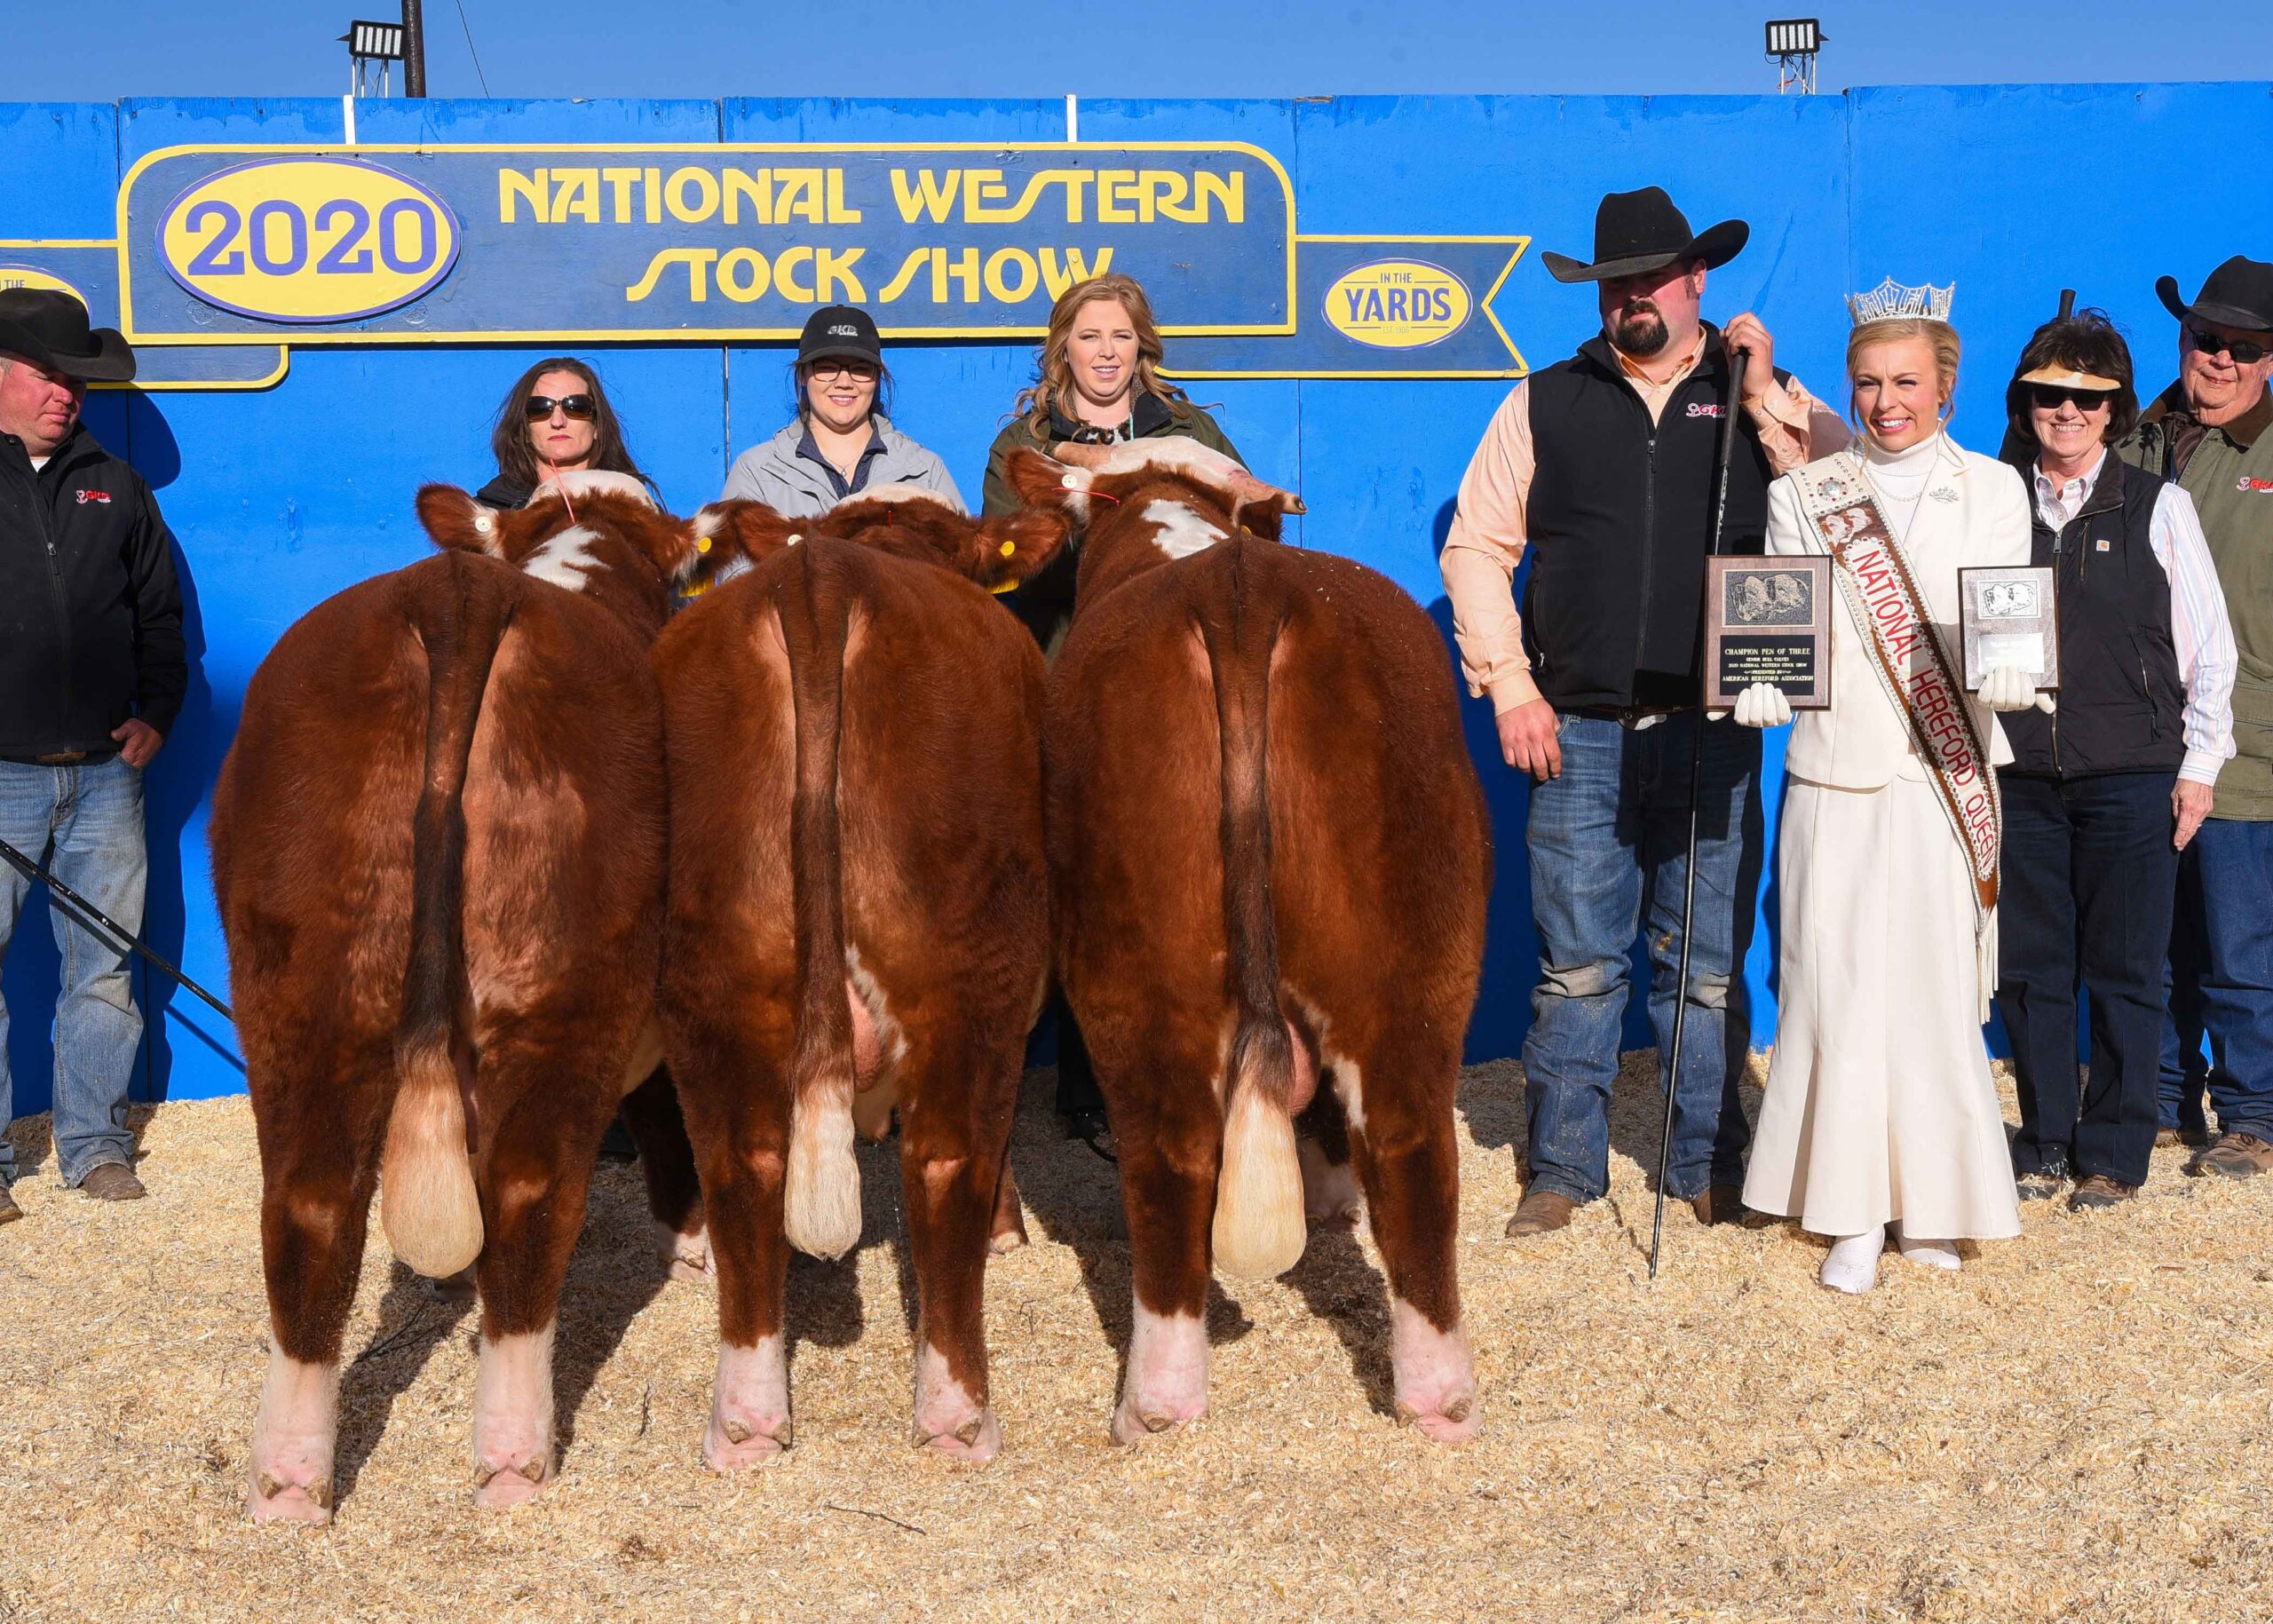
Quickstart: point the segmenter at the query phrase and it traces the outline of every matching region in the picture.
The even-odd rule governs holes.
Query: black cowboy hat
[[[2273,265],[2236,255],[2211,272],[2191,305],[2180,303],[2176,278],[2166,274],[2154,284],[2159,298],[2174,316],[2183,321],[2190,318],[2223,327],[2249,331],[2273,331]]]
[[[1749,225],[1740,220],[1726,220],[1693,234],[1686,218],[1661,187],[1649,186],[1637,191],[1606,194],[1596,210],[1594,263],[1588,264],[1547,250],[1540,255],[1552,275],[1562,282],[1598,281],[1647,273],[1682,261],[1700,258],[1709,269],[1732,259],[1748,241]]]
[[[70,294],[52,289],[17,289],[0,291],[0,354],[20,355],[44,369],[74,379],[94,382],[126,382],[135,377],[136,361],[130,345],[115,329],[91,329],[87,306]]]

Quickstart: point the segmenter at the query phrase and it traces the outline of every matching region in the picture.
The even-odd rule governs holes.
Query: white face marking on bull
[[[652,495],[638,479],[625,473],[598,470],[569,470],[561,471],[540,484],[532,494],[529,503],[532,507],[541,501],[559,499],[565,495],[570,500],[589,495],[615,495],[628,496],[653,508],[654,504]]]
[[[1171,559],[1179,559],[1203,551],[1227,538],[1227,533],[1202,518],[1186,503],[1165,499],[1155,499],[1140,510],[1138,517],[1160,527],[1152,541]]]
[[[954,506],[941,494],[913,484],[897,483],[878,487],[867,488],[846,496],[841,505],[850,505],[865,500],[888,503],[926,503],[934,504],[951,514],[956,512]]]
[[[1148,468],[1168,469],[1189,473],[1211,485],[1224,485],[1230,478],[1247,472],[1235,459],[1183,435],[1160,438],[1116,442],[1092,465],[1094,472],[1106,474],[1135,471]]]
[[[602,566],[590,552],[590,544],[599,539],[598,532],[588,527],[577,524],[549,538],[523,560],[521,573],[575,592],[584,590],[589,572]]]

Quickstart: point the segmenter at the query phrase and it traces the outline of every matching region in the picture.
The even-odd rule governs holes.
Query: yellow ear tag
[[[1014,542],[1005,541],[1001,545],[999,551],[1002,557],[1008,558],[1013,555],[1016,550]]]
[[[701,554],[708,554],[712,549],[712,543],[710,538],[701,537],[696,540],[696,551]]]

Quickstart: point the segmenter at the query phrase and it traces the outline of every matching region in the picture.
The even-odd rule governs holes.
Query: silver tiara
[[[1947,321],[1953,300],[1954,283],[1939,288],[1928,283],[1914,287],[1900,284],[1889,277],[1876,289],[1850,295],[1848,299],[1853,323],[1858,326],[1873,321],[1898,318],[1921,318]]]

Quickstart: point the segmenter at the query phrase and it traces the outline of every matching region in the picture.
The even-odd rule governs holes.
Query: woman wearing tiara
[[[1778,1029],[1743,1199],[1754,1210],[1791,1216],[1833,1241],[1820,1276],[1824,1286],[1855,1294],[1873,1288],[1889,1226],[1905,1259],[1948,1270],[1960,1267],[1956,1240],[2012,1237],[2020,1228],[2002,1119],[1981,1034],[1994,972],[1994,896],[1999,815],[1993,764],[2011,757],[1991,711],[2037,702],[2029,677],[2008,667],[1990,672],[1978,698],[1963,692],[1958,569],[2028,564],[2031,543],[2027,495],[2012,468],[1954,446],[1944,432],[1960,353],[1944,289],[1896,289],[1857,297],[1847,360],[1857,442],[1777,480],[1770,494],[1769,552],[1830,554],[1839,608],[1831,614],[1829,708],[1803,713],[1789,740],[1779,855],[1781,932]],[[1781,693],[1762,685],[1744,694],[1735,717],[1749,725],[1779,725],[1792,716]]]

